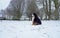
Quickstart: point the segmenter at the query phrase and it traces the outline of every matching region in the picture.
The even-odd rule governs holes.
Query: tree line
[[[59,7],[60,7],[60,1],[59,0],[11,0],[10,4],[8,6],[4,11],[3,17],[5,17],[6,19],[11,19],[11,20],[20,20],[21,16],[23,15],[26,14],[27,18],[29,18],[30,21],[32,19],[32,13],[36,13],[41,18],[41,20],[59,20],[60,19],[59,14],[60,14],[59,10],[60,8]],[[52,7],[54,7],[53,9]],[[53,5],[52,5],[53,2]],[[55,5],[53,6],[53,5]],[[42,7],[41,7],[42,6]]]

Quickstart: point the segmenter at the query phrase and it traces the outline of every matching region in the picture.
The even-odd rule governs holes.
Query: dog
[[[40,19],[39,18],[36,13],[33,13],[32,16],[32,25],[41,25],[42,24]]]

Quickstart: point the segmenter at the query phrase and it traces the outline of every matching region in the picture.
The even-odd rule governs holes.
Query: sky
[[[3,9],[5,9],[9,4],[11,0],[0,0],[0,10]]]

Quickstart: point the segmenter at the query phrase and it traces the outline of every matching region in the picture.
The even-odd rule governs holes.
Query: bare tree
[[[21,16],[21,5],[23,1],[24,0],[12,0],[10,3],[10,4],[13,8],[14,9],[13,12],[14,10],[13,15],[13,19],[19,20]]]
[[[30,19],[31,21],[32,13],[38,13],[38,9],[36,3],[36,1],[35,0],[31,0],[31,1],[28,7],[27,11],[27,15]]]
[[[50,20],[51,18],[51,0],[49,0],[49,13],[48,14]]]
[[[46,16],[45,20],[46,19],[50,20],[51,18],[51,0],[43,0],[43,7],[45,11]],[[44,5],[44,3],[45,3],[45,4]],[[47,19],[47,17],[48,17],[48,18]]]
[[[55,5],[55,10],[54,14],[55,16],[55,20],[58,20],[59,18],[59,14],[58,10],[59,6],[58,0],[53,0]]]

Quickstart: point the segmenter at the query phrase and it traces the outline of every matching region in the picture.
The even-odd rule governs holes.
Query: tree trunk
[[[46,2],[46,6],[45,11],[46,15],[46,19],[49,19],[47,18],[48,14],[48,5],[47,0],[44,2]]]
[[[49,19],[48,17],[49,21],[51,18],[51,0],[49,0],[49,11],[48,15]]]
[[[54,0],[55,6],[55,10],[54,14],[55,16],[55,20],[58,20],[59,18],[59,14],[58,10],[59,6],[58,4],[58,0]]]

